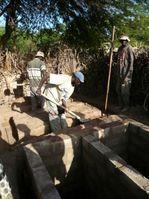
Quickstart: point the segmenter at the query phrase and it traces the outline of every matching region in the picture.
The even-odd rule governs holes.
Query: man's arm
[[[64,99],[60,100],[62,101],[62,106],[58,106],[58,110],[59,114],[61,114],[65,113],[67,109],[67,105],[65,100]],[[64,107],[64,108],[63,109],[63,107]]]
[[[49,75],[46,71],[40,82],[38,88],[36,92],[37,94],[41,95],[41,89],[44,83],[47,82],[47,81],[49,77]]]
[[[125,74],[124,79],[124,81],[131,69],[132,72],[133,68],[134,58],[134,54],[132,48],[130,47],[128,47],[128,52],[127,50],[128,56],[128,60],[129,58],[128,63],[127,69]]]
[[[66,108],[67,108],[67,105],[66,100],[62,99],[62,106]]]
[[[26,69],[24,73],[25,77],[25,78],[29,80],[29,64],[28,62]]]
[[[22,74],[24,75],[24,79],[28,79],[29,81],[29,76],[27,71],[26,71]]]
[[[45,76],[46,74],[46,70],[42,70],[41,73],[41,77]]]
[[[46,72],[46,68],[45,61],[44,63],[42,60],[40,69],[41,71],[41,76],[42,78],[45,74]]]
[[[130,64],[129,62],[130,65],[130,69],[133,69],[134,59],[134,53],[132,48],[131,47],[127,50],[129,50],[129,54]]]

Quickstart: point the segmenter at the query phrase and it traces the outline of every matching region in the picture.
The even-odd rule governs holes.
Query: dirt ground
[[[19,97],[19,98],[8,100],[0,105],[0,116],[1,144],[0,148],[4,149],[8,149],[10,145],[22,143],[22,142],[35,139],[39,136],[50,133],[50,128],[48,118],[48,112],[44,110],[38,110],[34,112],[30,111],[30,101],[29,97]],[[102,117],[102,113],[104,113],[103,108],[104,106],[103,99],[95,98],[90,98],[79,96],[77,100],[75,96],[74,98],[68,101],[68,109],[72,111],[79,116],[84,119],[93,120],[93,119]],[[107,115],[115,114],[119,116],[123,119],[128,119],[126,118],[132,119],[145,124],[149,126],[149,112],[145,111],[142,106],[131,107],[128,111],[123,112],[114,105],[110,104],[109,103]],[[67,113],[67,121],[69,127],[77,125],[76,121],[72,116]]]
[[[46,134],[50,133],[50,129],[48,117],[48,112],[44,110],[38,109],[38,110],[34,112],[30,111],[30,103],[29,98],[25,98],[21,97],[21,98],[16,99],[13,101],[0,105],[0,110],[1,114],[0,118],[1,124],[1,137],[4,142],[8,143],[8,145],[12,145],[15,143],[20,143],[30,139],[33,139],[44,134]],[[84,119],[90,120],[101,117],[101,112],[99,109],[92,106],[86,103],[81,102],[77,101],[69,100],[68,103],[68,109],[72,111],[79,116]],[[69,127],[77,125],[76,121],[71,115],[67,113],[66,115],[67,117],[67,122]],[[3,146],[1,143],[1,147],[7,149],[7,145],[3,144]]]
[[[6,91],[9,90],[5,88],[5,84],[3,84],[2,89],[0,89],[0,122],[1,138],[9,144],[13,144],[16,142],[21,142],[29,139],[33,139],[38,136],[49,133],[50,129],[48,118],[48,112],[41,110],[35,112],[31,112],[30,109],[29,89],[29,85],[21,86],[17,87],[17,89],[10,89],[10,97]],[[102,116],[101,110],[104,110],[104,96],[99,98],[89,97],[82,96],[74,94],[73,99],[69,100],[68,105],[69,110],[70,110],[77,114],[82,118],[91,120]],[[108,112],[107,110],[108,115],[112,114],[116,114],[123,118],[129,118],[137,120],[139,122],[149,125],[149,112],[145,111],[142,106],[131,107],[127,112],[121,112],[116,105],[114,105],[109,102],[108,107]],[[72,119],[72,117],[67,113],[67,118],[68,126],[76,126],[76,120]],[[10,83],[11,83],[13,76],[9,75]],[[5,145],[4,143],[0,145]],[[24,96],[26,97],[19,97]],[[6,147],[7,149],[7,144]]]
[[[137,121],[146,125],[149,125],[149,111],[145,111],[142,104],[142,107],[141,105],[135,106],[131,106],[128,110],[123,112],[117,105],[110,102],[108,104],[107,115],[114,114],[116,114],[123,118],[129,118]],[[78,96],[75,95],[74,98],[77,100],[88,103],[89,104],[100,109],[103,113],[105,113],[104,109],[104,105],[105,101],[104,97],[99,97],[93,98],[95,97]]]

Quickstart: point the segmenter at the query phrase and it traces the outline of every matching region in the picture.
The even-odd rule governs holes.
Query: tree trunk
[[[1,37],[0,42],[0,46],[4,51],[7,47],[8,40],[10,39],[10,38],[12,34],[15,29],[16,23],[16,9],[18,5],[15,0],[11,0],[8,6],[6,7],[8,8],[5,8],[7,14],[6,19],[5,32],[3,36]]]

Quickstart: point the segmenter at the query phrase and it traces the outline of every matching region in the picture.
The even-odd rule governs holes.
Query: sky
[[[0,17],[0,27],[4,27],[5,24],[4,19],[3,17]]]

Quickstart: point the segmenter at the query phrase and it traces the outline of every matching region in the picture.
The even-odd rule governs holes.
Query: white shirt
[[[50,100],[57,103],[61,104],[62,99],[66,101],[71,96],[74,91],[74,86],[72,86],[71,79],[72,77],[68,75],[58,74],[50,74],[48,81],[48,85],[46,87],[45,93]]]

